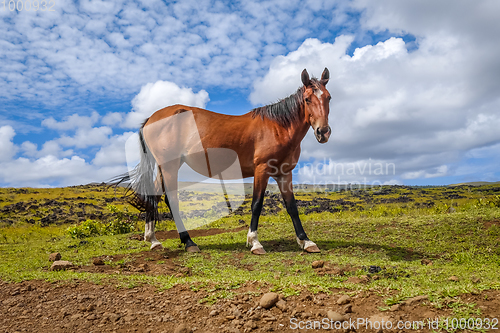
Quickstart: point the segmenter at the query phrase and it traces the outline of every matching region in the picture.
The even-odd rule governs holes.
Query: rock
[[[452,276],[447,280],[454,282],[458,282],[459,281],[458,277],[454,276]]]
[[[359,277],[361,280],[361,282],[366,283],[368,283],[370,281],[370,277],[366,275],[362,275]]]
[[[480,278],[476,277],[472,277],[471,280],[473,283],[479,283],[481,281]]]
[[[262,308],[268,309],[275,305],[278,301],[279,300],[279,296],[277,293],[271,292],[263,295],[259,303]]]
[[[176,330],[175,328],[174,333],[192,333],[192,331],[187,325],[183,323],[176,327]]]
[[[391,318],[387,316],[385,316],[381,314],[376,314],[367,319],[372,323],[378,322],[381,326],[383,322],[384,324],[385,326],[385,323],[391,321]],[[383,329],[380,326],[378,330],[375,330],[375,332],[384,332],[379,330]],[[372,326],[378,326],[376,324]]]
[[[51,253],[49,256],[49,261],[55,262],[53,261],[59,261],[61,258],[61,254],[59,253]]]
[[[319,260],[312,262],[312,267],[313,269],[322,268],[324,265],[324,261],[320,260]]]
[[[213,317],[218,315],[218,311],[216,310],[212,310],[209,314],[210,317]]]
[[[449,207],[448,212],[449,213],[455,213],[456,211],[457,210],[453,207]]]
[[[71,262],[67,261],[63,261],[59,260],[60,261],[54,261],[50,269],[52,271],[66,270],[67,269],[73,267],[73,265]]]
[[[94,258],[93,261],[93,265],[98,266],[103,265],[105,264],[103,260],[100,258]]]
[[[398,311],[401,307],[401,304],[395,304],[393,305],[392,305],[390,309],[388,310],[392,312]]]
[[[347,304],[343,309],[343,313],[352,313],[352,304]]]
[[[349,296],[348,295],[344,295],[342,296],[337,300],[337,304],[339,305],[343,305],[349,303],[350,303],[351,300]]]
[[[346,320],[346,317],[343,315],[331,310],[330,309],[327,313],[327,317],[331,320],[335,322],[342,322]]]
[[[276,303],[276,307],[283,312],[287,311],[286,310],[286,302],[284,300],[280,300]]]

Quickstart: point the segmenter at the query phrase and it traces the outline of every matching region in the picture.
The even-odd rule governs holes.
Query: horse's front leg
[[[269,176],[264,170],[256,171],[254,176],[254,180],[253,197],[251,206],[252,214],[251,221],[249,231],[247,235],[247,246],[250,245],[252,254],[261,255],[266,253],[258,239],[257,231],[259,218],[261,213],[265,191],[268,182]]]
[[[178,183],[177,179],[178,175],[178,170],[179,166],[175,166],[173,169],[171,165],[164,166],[163,165],[161,169],[161,175],[162,175],[165,192],[165,202],[173,216],[179,236],[181,243],[185,245],[185,250],[188,252],[200,252],[200,250],[196,243],[191,239],[189,234],[185,227],[180,214],[178,195]]]
[[[298,211],[296,203],[293,192],[292,174],[290,171],[289,173],[275,178],[277,182],[282,195],[283,199],[285,203],[286,209],[292,220],[296,234],[296,238],[299,245],[304,251],[311,253],[316,253],[321,251],[316,244],[310,240],[308,238],[303,228],[302,224],[300,220]]]

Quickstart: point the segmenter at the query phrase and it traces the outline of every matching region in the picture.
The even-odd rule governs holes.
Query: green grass
[[[355,193],[297,193],[297,200],[311,200],[316,197],[326,197],[333,200],[344,199],[355,203],[354,209],[344,209],[334,213],[326,212],[301,215],[307,235],[323,250],[320,254],[303,255],[296,244],[291,220],[283,209],[277,214],[265,215],[260,218],[259,239],[269,254],[262,256],[253,256],[245,246],[247,232],[227,233],[195,239],[204,254],[180,253],[174,260],[179,265],[191,268],[192,275],[184,277],[88,273],[71,271],[51,272],[48,257],[51,252],[61,252],[63,259],[78,265],[90,265],[93,257],[106,255],[131,254],[149,250],[149,244],[129,239],[129,235],[102,236],[72,239],[67,232],[67,224],[42,227],[18,221],[12,225],[0,228],[0,279],[15,282],[32,279],[59,281],[78,279],[98,283],[112,283],[121,288],[132,288],[141,284],[151,284],[165,290],[178,283],[188,283],[192,288],[203,289],[211,293],[202,301],[210,304],[221,298],[231,298],[237,288],[250,281],[257,281],[260,288],[269,288],[286,296],[299,294],[302,290],[329,292],[339,288],[353,292],[369,290],[383,296],[387,307],[418,295],[428,295],[433,305],[453,307],[454,316],[476,317],[480,315],[474,305],[456,302],[443,305],[443,301],[467,293],[479,293],[484,290],[500,288],[498,272],[500,268],[500,214],[499,201],[493,186],[442,188],[419,189],[393,188],[390,193],[381,196],[375,192]],[[339,267],[354,267],[350,275],[365,275],[364,267],[375,265],[396,273],[362,285],[345,283],[349,276],[318,275],[311,267],[311,262],[319,259]],[[205,227],[235,228],[241,226],[240,219],[249,222],[249,215],[224,217]],[[22,194],[6,194],[4,188],[2,204],[16,202]],[[162,245],[171,250],[179,250],[180,240],[165,240]],[[59,197],[68,197],[75,189],[52,190]],[[158,224],[158,229],[173,229],[173,221],[164,221]],[[391,201],[405,195],[414,200],[405,203]],[[452,191],[464,198],[448,199],[445,191]],[[100,202],[107,196],[101,192],[95,192],[94,199]],[[431,266],[422,266],[421,259],[433,260]],[[451,276],[458,276],[459,282],[448,281]],[[380,203],[381,198],[393,203]],[[117,265],[126,263],[112,262],[106,264]],[[83,191],[73,195],[86,196]],[[422,205],[430,200],[433,205]],[[450,207],[454,207],[455,212],[449,213]]]

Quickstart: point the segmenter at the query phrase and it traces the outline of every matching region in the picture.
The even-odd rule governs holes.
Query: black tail
[[[110,181],[109,186],[116,187],[120,185],[127,187],[126,196],[130,204],[142,212],[147,212],[149,219],[156,221],[158,220],[158,196],[163,195],[159,190],[155,188],[155,174],[156,162],[148,147],[145,143],[141,127],[139,132],[139,136],[141,147],[141,156],[139,164],[132,170],[116,177]]]

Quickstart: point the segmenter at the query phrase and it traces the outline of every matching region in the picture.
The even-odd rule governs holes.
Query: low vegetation
[[[500,187],[492,185],[476,186],[463,185],[454,187],[416,188],[401,186],[388,186],[360,191],[324,192],[299,191],[296,197],[306,231],[322,250],[321,254],[305,255],[297,247],[292,225],[278,194],[270,193],[265,201],[259,229],[259,237],[268,254],[264,256],[253,256],[245,246],[246,230],[222,233],[194,239],[203,251],[199,254],[184,253],[178,238],[162,241],[167,250],[165,257],[177,266],[175,274],[154,274],[111,272],[91,272],[80,269],[56,272],[49,271],[48,254],[59,251],[63,258],[81,267],[91,266],[94,257],[106,258],[106,266],[125,267],[150,247],[132,236],[143,232],[143,217],[121,199],[122,192],[115,193],[102,186],[94,186],[57,189],[0,189],[0,279],[10,281],[37,279],[54,281],[83,280],[99,283],[112,283],[120,287],[132,287],[142,284],[151,284],[165,290],[179,283],[188,283],[193,290],[203,289],[211,293],[203,302],[213,302],[220,298],[230,298],[233,290],[250,281],[254,281],[286,296],[298,294],[305,290],[315,293],[341,289],[350,292],[369,290],[384,297],[386,308],[418,295],[427,295],[434,307],[454,307],[457,316],[481,317],[481,310],[471,303],[465,303],[456,297],[466,294],[481,294],[484,290],[500,289],[499,271],[500,267]],[[248,196],[240,209],[202,228],[235,229],[249,224],[250,200]],[[165,231],[176,228],[165,207],[157,229]],[[186,204],[199,205],[200,193],[186,193],[183,198]],[[148,265],[166,265],[164,258],[149,258]],[[324,261],[326,269],[312,269],[311,263],[318,260]],[[205,213],[199,209],[193,218],[203,218]]]

